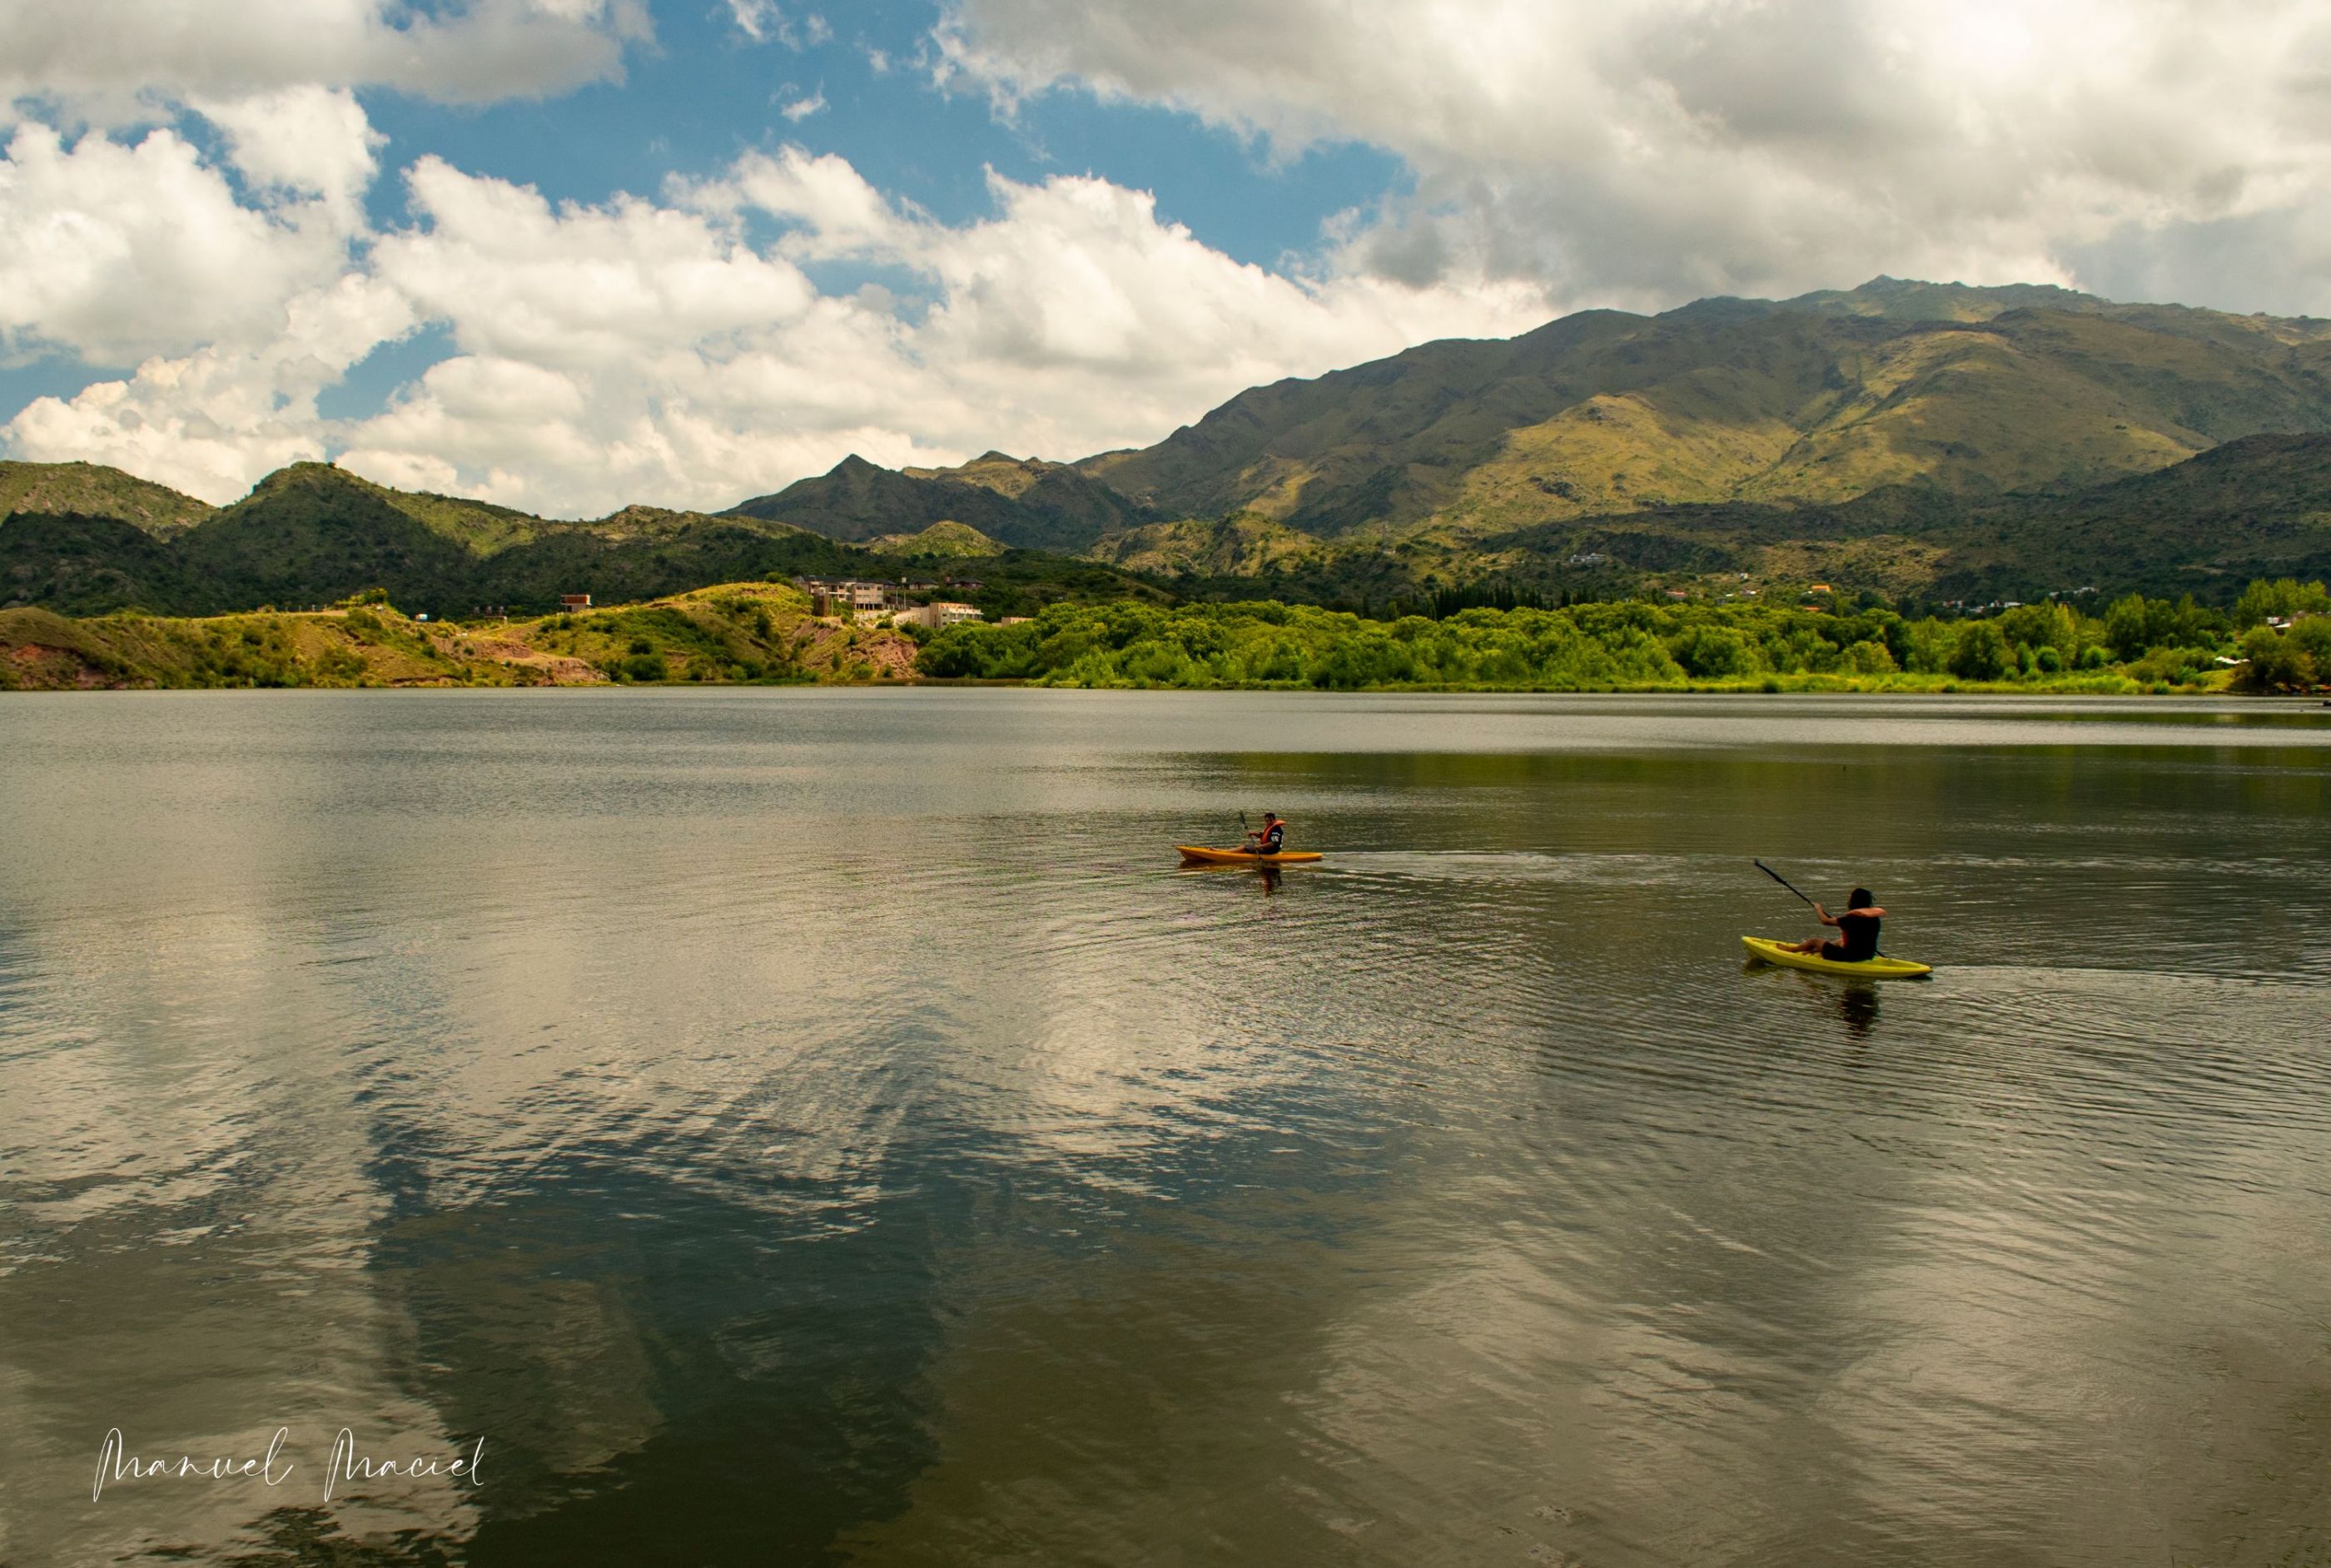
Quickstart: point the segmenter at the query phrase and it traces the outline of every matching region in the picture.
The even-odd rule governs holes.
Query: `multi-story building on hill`
[[[844,612],[877,613],[895,608],[899,601],[891,584],[878,581],[842,578],[801,577],[795,584],[810,595],[813,614],[831,615]]]

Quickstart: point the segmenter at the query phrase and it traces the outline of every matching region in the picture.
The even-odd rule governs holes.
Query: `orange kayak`
[[[1261,854],[1249,851],[1185,845],[1176,845],[1177,849],[1185,863],[1239,865],[1281,865],[1320,861],[1324,858],[1321,853],[1310,851],[1283,851],[1274,854]]]

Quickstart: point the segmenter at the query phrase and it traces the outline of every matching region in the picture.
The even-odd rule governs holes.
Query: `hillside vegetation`
[[[0,461],[0,524],[16,513],[74,515],[116,520],[157,539],[166,539],[203,520],[215,509],[199,499],[107,466],[83,462],[43,463]]]
[[[1058,603],[1022,624],[961,625],[937,633],[813,617],[800,591],[767,583],[731,584],[645,602],[519,620],[415,621],[376,595],[319,612],[163,619],[128,612],[76,621],[38,609],[0,610],[0,690],[118,688],[474,686],[985,679],[1086,687],[1287,687],[1330,689],[1663,690],[2304,690],[2331,683],[2331,597],[2321,583],[2253,583],[2231,612],[2131,594],[2096,617],[2052,602],[1970,620],[1912,619],[1879,607],[1801,608],[1613,602],[1547,608],[1473,609],[1384,621],[1277,603],[1185,605]]]
[[[1013,546],[1058,552],[1080,550],[1105,534],[1157,520],[1160,515],[1065,464],[1015,460],[994,451],[956,470],[891,471],[851,455],[826,474],[801,480],[780,492],[744,501],[724,516],[792,523],[843,541],[861,542],[952,520]]]
[[[1250,390],[1154,447],[1085,459],[1081,470],[1173,518],[1251,510],[1318,536],[1438,521],[1481,532],[1661,506],[1748,501],[1836,504],[1889,485],[1917,484],[1966,497],[2086,485],[2163,467],[2241,435],[2331,431],[2331,323],[2238,317],[2174,307],[2119,305],[2060,290],[1968,288],[1878,280],[1860,290],[1780,302],[1711,299],[1649,318],[1614,311],[1584,311],[1510,340],[1435,342],[1350,370]]]
[[[1009,547],[967,525],[949,519],[937,522],[917,533],[884,535],[868,541],[868,548],[877,553],[915,559],[941,560],[977,559],[1004,555]]]
[[[2127,597],[2095,618],[2060,603],[2029,604],[1989,619],[1910,619],[1881,608],[1845,612],[1743,605],[1664,606],[1646,602],[1586,603],[1562,609],[1468,609],[1439,621],[1420,615],[1387,622],[1281,603],[1186,605],[1168,611],[1133,605],[1059,606],[1022,625],[951,627],[929,641],[918,661],[924,674],[1098,688],[1308,688],[1321,689],[1670,690],[2028,690],[2111,692],[2303,688],[2331,678],[2331,615],[2317,614],[2282,632],[2241,621],[2280,605],[2326,605],[2322,584],[2256,584],[2235,616],[2193,603]]]
[[[2076,594],[2098,603],[2134,592],[2226,603],[2253,577],[2331,574],[2331,323],[2113,302],[2045,286],[1974,288],[1886,279],[1782,302],[1711,299],[1654,317],[1587,310],[1508,341],[1444,341],[1320,377],[1253,388],[1154,446],[1063,463],[992,451],[955,468],[888,470],[859,459],[714,516],[638,504],[595,521],[554,521],[472,499],[395,490],[322,463],[293,464],[222,508],[93,464],[0,464],[0,603],[87,615],[125,606],[185,615],[327,603],[371,586],[437,616],[488,606],[545,609],[569,593],[628,603],[725,581],[804,575],[912,578],[1000,619],[1063,602],[1284,599],[1396,618],[1406,607],[1606,599],[1662,590],[1693,600],[1792,598],[1816,583],[1922,610]]]
[[[911,675],[917,644],[888,627],[842,625],[811,617],[805,597],[792,587],[741,582],[634,604],[514,621],[417,622],[378,600],[310,613],[262,613],[201,618],[161,618],[125,612],[77,621],[38,609],[0,610],[0,689],[84,689],[103,688],[348,687],[776,681],[785,682],[888,679]]]
[[[488,605],[545,610],[570,593],[624,603],[729,580],[800,575],[896,576],[905,562],[780,522],[634,506],[594,522],[557,522],[482,503],[383,488],[328,464],[301,463],[269,475],[241,502],[208,512],[195,525],[162,538],[112,517],[21,511],[0,522],[0,603],[88,615],[127,607],[182,615],[325,604],[375,587],[417,612],[444,617]],[[937,572],[962,555],[982,552],[980,607],[991,614],[1022,613],[1061,597],[1157,597],[1157,590],[1102,565],[993,546],[969,528],[951,525],[898,543]],[[97,468],[117,492],[144,482]]]

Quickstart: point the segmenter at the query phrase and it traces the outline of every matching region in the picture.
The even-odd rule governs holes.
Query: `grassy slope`
[[[1212,522],[1188,521],[1148,525],[1106,537],[1087,552],[1090,556],[1136,572],[1228,577],[1286,572],[1327,560],[1334,552],[1324,541],[1248,511]]]
[[[47,463],[0,461],[0,521],[18,513],[80,516],[117,519],[157,538],[169,538],[208,517],[214,509],[205,502],[113,468],[84,462]]]
[[[1157,519],[1146,508],[1068,465],[1019,461],[993,453],[960,470],[891,471],[852,456],[823,475],[803,480],[777,493],[748,499],[723,516],[786,521],[842,541],[861,542],[947,521],[961,523],[1014,547],[1058,551],[1080,549],[1103,535]]]
[[[910,673],[916,648],[907,638],[883,627],[844,627],[809,616],[805,598],[791,587],[748,582],[721,585],[635,604],[519,622],[417,622],[381,604],[301,613],[259,613],[187,620],[119,614],[75,621],[39,609],[0,610],[0,689],[63,689],[129,687],[328,687],[583,684],[642,681],[822,681],[895,679]]]
[[[868,542],[868,548],[884,555],[913,558],[956,560],[993,557],[1004,554],[1008,546],[966,524],[950,520],[936,522],[917,533],[881,536]]]
[[[1223,525],[1171,525],[1103,542],[1117,558],[1177,574],[1173,585],[1187,598],[1264,597],[1360,603],[1417,596],[1432,587],[1499,576],[1548,592],[1625,593],[1648,578],[1699,591],[1790,590],[1812,582],[1927,599],[2032,598],[2050,591],[2094,586],[2107,597],[2130,591],[2225,601],[2254,576],[2331,576],[2331,435],[2264,435],[2237,439],[2174,466],[2066,493],[1956,498],[1925,487],[1891,487],[1834,506],[1721,502],[1577,517],[1484,535],[1432,527],[1402,537],[1351,536],[1271,554],[1155,546],[1152,541],[1200,540]]]
[[[224,601],[199,574],[186,570],[173,542],[158,539],[127,522],[105,516],[21,512],[0,523],[0,605],[35,604],[68,614],[97,613],[128,604],[156,604],[199,613],[224,607]]]
[[[249,497],[167,542],[107,518],[21,515],[0,526],[0,606],[32,604],[78,615],[131,606],[174,614],[326,604],[373,587],[385,588],[395,603],[442,616],[491,604],[546,608],[567,593],[587,593],[604,602],[632,602],[715,583],[803,574],[893,576],[909,564],[777,521],[634,507],[591,523],[557,523],[479,504],[395,492],[326,464],[299,464],[266,478]],[[1061,598],[1158,596],[1157,590],[1100,565],[1018,549],[984,558],[977,575],[990,586],[975,597],[991,614],[1019,613]],[[937,575],[966,550],[991,548],[968,529],[944,528],[921,541],[944,552],[913,558]]]
[[[1751,499],[1839,502],[1881,486],[1917,482],[1970,496],[2087,484],[2155,469],[2243,433],[2331,430],[2331,326],[2159,307],[2126,307],[2040,289],[1974,290],[1881,281],[1860,290],[1786,304],[1709,299],[1652,318],[1586,311],[1509,341],[1433,343],[1351,370],[1250,390],[1154,448],[1087,459],[1084,471],[1173,515],[1213,517],[1247,507],[1307,531],[1332,535],[1385,522],[1403,529],[1436,521],[1482,532],[1664,504]]]

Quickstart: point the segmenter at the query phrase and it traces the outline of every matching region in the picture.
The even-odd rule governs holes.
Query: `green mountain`
[[[560,522],[463,498],[392,490],[325,464],[294,464],[220,509],[111,469],[86,464],[0,463],[0,604],[87,613],[129,605],[189,614],[328,603],[377,585],[414,611],[550,603],[564,593],[628,601],[776,573],[886,576],[975,557],[990,614],[1018,614],[1053,598],[1278,597],[1375,605],[1525,589],[1573,594],[1630,592],[1650,581],[1708,594],[1825,582],[1899,596],[1984,600],[2088,587],[2222,597],[2250,576],[2331,574],[2331,323],[2120,303],[2045,286],[1984,288],[1884,279],[1782,302],[1712,299],[1656,316],[1584,311],[1508,341],[1443,341],[1325,376],[1251,389],[1155,446],[1064,464],[991,452],[954,469],[889,470],[858,459],[717,516],[638,505],[596,521]]]
[[[1137,571],[1170,575],[1233,578],[1287,573],[1327,563],[1339,553],[1336,547],[1317,537],[1286,527],[1253,512],[1240,512],[1213,521],[1188,520],[1151,524],[1106,536],[1086,551],[1090,557]]]
[[[778,521],[634,506],[596,521],[560,522],[459,498],[395,491],[323,463],[300,463],[266,477],[245,499],[163,540],[112,517],[20,512],[0,522],[0,609],[28,605],[84,616],[130,606],[161,613],[197,614],[330,603],[377,586],[407,609],[457,615],[487,605],[545,608],[568,594],[589,594],[601,603],[637,602],[713,584],[802,575],[895,576],[899,561]],[[1002,553],[982,561],[980,604],[993,613],[1025,613],[1056,598],[1160,597],[1156,589],[1101,565],[998,546]],[[964,547],[966,538],[940,529],[939,537]]]
[[[0,609],[36,605],[68,613],[95,613],[127,605],[166,606],[186,614],[203,614],[224,607],[225,601],[198,573],[188,571],[172,545],[113,517],[21,511],[0,521]]]
[[[852,543],[918,530],[943,521],[957,522],[1011,546],[1054,551],[1081,550],[1106,534],[1158,520],[1158,514],[1064,464],[1017,460],[992,451],[956,469],[890,471],[852,454],[824,475],[804,480],[777,493],[744,501],[723,516],[784,521]]]
[[[868,547],[882,554],[912,558],[949,559],[985,558],[1004,554],[1008,546],[964,523],[943,519],[915,534],[896,534],[882,536],[868,541]]]
[[[157,538],[169,538],[202,520],[214,510],[207,503],[110,467],[81,461],[49,463],[0,461],[0,523],[16,514],[72,515],[119,520]]]
[[[2241,438],[2169,468],[2065,493],[2032,492],[1972,501],[1928,488],[1890,488],[1835,506],[1786,508],[1753,503],[1661,508],[1533,526],[1471,542],[1466,556],[1526,581],[1553,585],[1593,573],[1678,576],[1746,574],[1751,579],[1799,584],[1813,581],[1929,599],[2031,598],[2092,587],[2107,596],[2134,590],[2225,600],[2252,578],[2331,575],[2331,435],[2262,435]]]
[[[1654,317],[1588,310],[1508,341],[1438,341],[1353,369],[1251,389],[1151,448],[1087,458],[1080,470],[1169,517],[1214,517],[1248,509],[1315,536],[1448,527],[1479,536],[1538,523],[1681,505],[1753,501],[1788,506],[1838,504],[1889,485],[1923,485],[1968,498],[2079,487],[2162,468],[2244,434],[2331,431],[2331,322],[2231,316],[2176,307],[2118,304],[2044,287],[1975,288],[1879,280],[1858,290],[1775,302],[1711,299]]]

